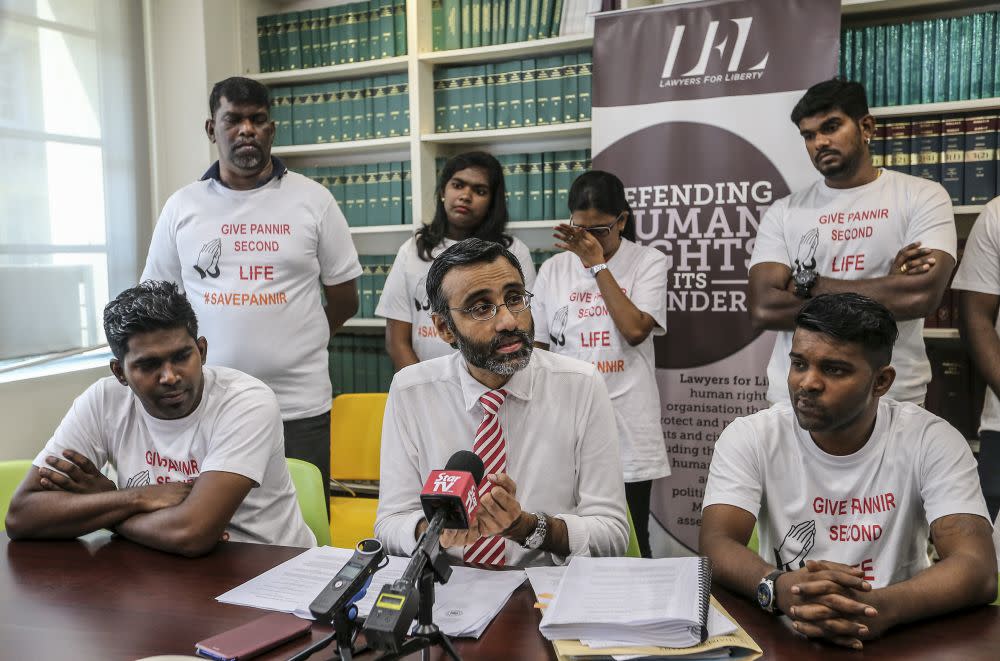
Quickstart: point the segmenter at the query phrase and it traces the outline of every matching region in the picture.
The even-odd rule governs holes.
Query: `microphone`
[[[316,597],[310,605],[310,611],[318,621],[329,621],[333,613],[342,608],[348,607],[364,597],[375,572],[384,567],[388,560],[382,545],[377,539],[369,538],[358,543],[353,555],[328,584]]]
[[[444,584],[450,576],[451,568],[444,562],[438,562],[439,536],[443,529],[468,529],[478,509],[478,486],[482,479],[485,468],[481,459],[472,451],[459,451],[452,455],[444,470],[431,471],[419,497],[429,524],[418,542],[409,564],[401,577],[392,584],[384,585],[365,622],[364,629],[368,644],[378,650],[399,653],[402,642],[418,610],[418,583],[429,561],[436,576]]]
[[[478,484],[482,479],[485,468],[480,458],[474,452],[462,450],[453,454],[446,465],[445,469],[432,471],[425,482],[420,498],[426,519],[431,523],[438,514],[443,518],[441,529],[468,529],[478,507]]]

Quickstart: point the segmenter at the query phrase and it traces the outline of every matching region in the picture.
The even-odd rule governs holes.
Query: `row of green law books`
[[[448,132],[501,129],[588,121],[591,116],[592,59],[590,51],[570,54],[468,66],[444,67],[434,70],[435,132]]]
[[[298,171],[326,187],[336,200],[351,227],[412,224],[412,185],[410,161],[387,162],[340,166],[302,167]]]
[[[563,0],[432,0],[432,42],[434,51],[485,46],[547,38],[559,35],[564,4]],[[571,2],[580,0],[565,0]]]
[[[946,188],[954,205],[973,205],[984,204],[1000,193],[1000,169],[996,160],[1000,158],[997,111],[982,113],[928,116],[889,119],[885,124],[877,126],[871,145],[873,164],[939,182]]]
[[[876,107],[1000,97],[1000,13],[994,11],[968,15],[844,29],[841,34],[840,71],[844,78],[862,83],[866,88],[869,103]]]
[[[325,8],[263,16],[257,18],[257,35],[261,73],[294,70],[364,61],[405,55],[407,51],[407,40],[405,0],[373,0]]]
[[[375,317],[375,309],[381,296],[386,279],[395,259],[395,255],[360,255],[359,260],[362,267],[362,274],[358,280],[359,298],[359,307],[356,317],[368,319]]]
[[[503,169],[507,195],[508,212],[511,219],[521,221],[553,220],[568,217],[568,191],[574,180],[591,167],[590,149],[496,156]]]
[[[389,75],[295,86],[275,87],[271,90],[272,102],[271,114],[278,125],[274,145],[302,145],[394,137],[408,135],[410,118],[408,80],[406,74]]]
[[[328,347],[330,376],[334,396],[347,393],[387,392],[394,373],[393,364],[385,349],[383,334],[358,334],[338,333],[332,337]]]

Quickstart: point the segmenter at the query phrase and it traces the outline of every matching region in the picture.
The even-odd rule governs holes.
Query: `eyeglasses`
[[[604,237],[609,236],[612,230],[621,220],[624,213],[622,211],[611,224],[605,226],[603,225],[587,227],[578,225],[573,222],[572,217],[570,219],[570,226],[576,228],[586,231],[597,237]]]
[[[465,308],[448,308],[453,311],[460,311],[468,314],[475,320],[485,321],[494,318],[498,312],[501,305],[506,307],[510,313],[515,314],[522,312],[530,307],[530,301],[533,296],[530,292],[520,292],[508,295],[503,303],[499,305],[490,303],[481,303]]]

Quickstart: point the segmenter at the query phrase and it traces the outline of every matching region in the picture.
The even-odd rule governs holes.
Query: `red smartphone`
[[[312,622],[287,613],[272,613],[240,626],[196,643],[196,652],[201,656],[222,661],[240,661],[253,658],[308,632],[312,626]]]

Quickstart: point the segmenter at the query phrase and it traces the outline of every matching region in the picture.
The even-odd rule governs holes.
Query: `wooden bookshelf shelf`
[[[420,140],[426,143],[445,144],[476,144],[483,143],[498,144],[506,142],[516,142],[528,140],[542,140],[575,137],[586,137],[590,135],[592,125],[590,121],[516,128],[510,129],[455,132],[447,133],[431,133],[422,135]]]
[[[280,157],[310,157],[388,153],[394,153],[408,150],[411,143],[409,135],[396,137],[366,140],[302,145],[286,145],[273,147],[271,152]]]
[[[842,15],[854,17],[870,14],[896,13],[910,11],[916,9],[933,7],[937,9],[959,8],[968,4],[967,0],[842,0]]]
[[[344,328],[352,328],[356,329],[367,328],[385,328],[386,324],[386,320],[383,318],[362,318],[356,317],[347,320],[344,324]]]
[[[409,59],[406,55],[397,57],[385,58],[345,64],[266,73],[249,74],[250,77],[268,86],[309,83],[314,82],[339,80],[394,73],[407,73]]]
[[[566,220],[540,220],[538,221],[516,221],[508,224],[508,228],[511,230],[525,230],[548,229],[554,228],[557,224],[568,221]]]
[[[411,224],[399,224],[397,225],[363,226],[361,227],[350,227],[350,231],[352,235],[368,235],[391,234],[404,234],[408,235],[413,233],[415,227]]]
[[[416,230],[417,226],[412,224],[359,227],[350,227],[352,240],[360,255],[395,255],[399,248]]]
[[[875,107],[871,108],[871,114],[876,117],[898,117],[965,112],[971,112],[979,110],[989,110],[1000,109],[1000,96],[990,98],[922,104],[912,104],[895,106]]]
[[[542,54],[549,55],[590,48],[593,44],[593,36],[589,34],[579,34],[528,41],[454,50],[421,53],[417,56],[420,61],[438,65],[469,63],[482,63],[529,57]]]
[[[960,337],[959,332],[957,328],[923,328],[923,337],[926,339],[949,339],[954,338],[956,339]]]

